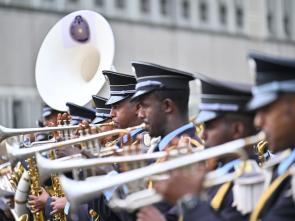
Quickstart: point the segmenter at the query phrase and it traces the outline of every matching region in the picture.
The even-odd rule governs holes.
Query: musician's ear
[[[175,103],[169,98],[165,98],[162,102],[161,106],[164,113],[170,113],[174,111],[175,107]]]
[[[245,136],[245,124],[243,122],[239,121],[232,123],[231,127],[232,126],[233,137],[234,139],[238,139]]]

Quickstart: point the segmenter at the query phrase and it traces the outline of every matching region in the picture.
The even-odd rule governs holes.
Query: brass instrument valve
[[[69,114],[67,113],[63,113],[62,116],[62,122],[63,124],[61,125],[66,126],[70,125],[70,120],[71,118]],[[65,140],[71,139],[71,131],[69,130],[63,130],[63,136]]]
[[[24,171],[24,167],[22,166],[21,162],[18,162],[14,169],[12,174],[10,176],[9,181],[10,183],[13,187],[14,188],[16,189],[19,181]]]
[[[99,215],[94,209],[90,209],[89,212],[90,217],[91,215],[91,220],[94,221],[99,221]]]
[[[260,166],[261,165],[270,158],[270,155],[268,151],[268,145],[267,141],[263,140],[259,142],[254,146],[254,148],[256,153],[257,153],[259,161]]]
[[[57,126],[61,126],[62,124],[62,114],[60,113],[58,113],[57,118]]]

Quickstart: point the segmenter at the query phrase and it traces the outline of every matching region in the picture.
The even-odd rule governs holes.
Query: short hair
[[[157,100],[162,101],[165,99],[169,98],[170,99],[174,102],[182,115],[183,116],[187,116],[188,114],[188,105],[190,90],[189,88],[186,88],[182,90],[166,90],[168,89],[162,90],[155,90],[153,93],[154,96]]]

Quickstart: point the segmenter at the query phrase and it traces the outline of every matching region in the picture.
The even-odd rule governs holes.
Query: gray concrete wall
[[[201,72],[219,78],[246,82],[250,80],[249,77],[247,63],[245,58],[249,50],[257,50],[277,55],[295,57],[295,44],[282,41],[263,40],[242,36],[234,36],[199,30],[174,29],[168,27],[114,20],[109,20],[113,29],[116,41],[116,51],[114,63],[118,71],[130,73],[130,60],[145,60],[193,72]],[[37,12],[35,11],[0,8],[0,23],[1,27],[0,42],[0,48],[2,52],[0,56],[1,65],[0,70],[0,84],[8,86],[25,86],[34,87],[35,83],[34,78],[34,72],[36,57],[41,44],[48,31],[64,15],[60,14]]]
[[[158,24],[154,22],[146,22],[144,16],[138,19],[123,19],[124,13],[117,13],[108,6],[107,10],[111,16],[107,17],[113,29],[116,42],[116,50],[114,64],[118,71],[132,74],[130,63],[133,60],[143,60],[191,72],[200,72],[216,78],[241,82],[252,82],[248,69],[246,55],[251,50],[255,50],[281,56],[295,57],[295,46],[294,41],[283,39],[277,40],[268,36],[265,29],[258,27],[265,27],[265,22],[252,20],[262,11],[266,14],[262,0],[258,9],[252,5],[245,6],[253,9],[251,14],[247,14],[247,22],[245,26],[245,31],[239,32],[229,27],[230,32],[223,31],[218,28],[214,31],[201,28],[193,28],[186,25],[179,27],[170,24],[171,20]],[[33,125],[40,109],[41,101],[36,90],[34,75],[35,64],[38,51],[46,34],[55,23],[65,15],[64,11],[56,12],[45,10],[41,11],[14,7],[0,7],[0,89],[0,101],[2,105],[0,113],[0,123],[10,126],[16,125],[25,126]],[[17,124],[14,120],[14,116],[10,112],[15,111],[13,101],[16,98],[24,103],[16,113],[23,113],[25,117],[19,117],[26,119]],[[175,23],[180,24],[185,22],[178,18]],[[107,90],[103,88],[103,95],[107,96]],[[156,1],[152,1],[154,7]],[[251,0],[252,4],[257,1]],[[262,16],[258,18],[263,20]]]

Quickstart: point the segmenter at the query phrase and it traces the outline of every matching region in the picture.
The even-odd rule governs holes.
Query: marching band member
[[[97,124],[104,123],[111,120],[111,116],[110,113],[111,109],[109,107],[106,103],[107,99],[104,98],[97,95],[93,95],[92,98],[95,104],[96,108],[96,112],[95,113],[92,109],[79,106],[68,103],[67,104],[68,107],[72,117],[71,119],[71,123],[76,123],[76,124],[86,120],[92,124]],[[84,204],[80,206],[75,215],[78,220],[90,220],[92,219],[90,215],[89,211],[91,211],[92,205],[90,208],[88,204]],[[66,200],[65,203],[61,200],[56,200],[54,205],[52,202],[51,205],[56,207],[56,209],[60,208],[64,208],[65,213],[69,215],[70,205]],[[104,126],[104,128],[100,128],[101,130],[106,131],[110,129],[109,126]],[[108,137],[108,139],[113,139],[112,137]],[[84,151],[84,154],[88,155],[90,154],[86,154]],[[73,122],[76,121],[78,122]]]
[[[42,110],[42,119],[38,120],[38,125],[41,127],[51,126],[49,125],[52,124],[56,125],[57,123],[58,118],[58,114],[64,113],[54,109],[47,105],[44,105],[43,109]],[[49,194],[44,190],[46,189],[42,188],[42,192],[39,196],[29,195],[28,198],[28,204],[31,211],[39,211],[45,209],[47,200],[48,200],[49,196]],[[37,133],[36,137],[36,141],[46,141],[53,138],[49,136],[49,133]]]
[[[95,119],[90,123],[93,124],[97,124],[108,123],[112,121],[112,118],[110,112],[111,112],[111,108],[108,104],[107,106],[106,103],[108,99],[105,98],[97,95],[93,95],[92,98],[93,102],[94,101],[96,108],[96,115]],[[113,141],[117,139],[117,136],[109,136],[99,141],[102,147],[110,144],[112,144]],[[114,126],[105,125],[105,126],[100,127],[99,130],[101,132],[108,131],[114,129]]]
[[[253,114],[246,111],[246,105],[251,97],[251,89],[250,85],[239,84],[215,80],[199,75],[201,82],[201,102],[199,106],[200,112],[196,119],[196,123],[204,123],[204,129],[201,136],[205,143],[205,149],[237,139],[249,136],[256,133],[253,123]],[[173,172],[170,180],[166,182],[156,184],[156,189],[168,200],[173,203],[177,202],[183,215],[184,220],[247,220],[249,214],[243,215],[233,204],[233,182],[227,182],[224,184],[212,187],[207,191],[208,199],[204,199],[201,193],[202,189],[202,183],[206,172],[205,168],[201,167],[196,169],[195,173],[187,175],[177,171]],[[208,165],[225,175],[230,172],[233,172],[240,162],[234,154],[214,158],[216,163]],[[252,147],[248,147],[247,152],[254,157],[254,152]]]
[[[143,121],[148,124],[148,132],[152,134],[153,137],[162,136],[161,140],[157,146],[156,151],[162,151],[169,147],[174,138],[184,135],[197,139],[197,143],[201,143],[201,140],[197,137],[195,137],[195,128],[193,124],[188,122],[188,109],[189,81],[194,79],[191,74],[168,68],[146,63],[133,63],[139,81],[136,87],[136,91],[133,89],[132,104],[137,106],[137,114],[136,118],[139,122]],[[100,216],[100,220],[136,220],[135,214],[131,214],[123,211],[115,213],[108,208],[106,199],[103,200],[98,200],[98,213]],[[163,203],[158,205],[161,212],[165,212],[170,219],[168,220],[177,220],[177,215],[174,210],[170,211],[171,206]],[[125,90],[120,93],[115,86],[113,90],[117,92],[112,94],[112,86],[111,89],[111,97],[120,94],[128,92],[131,88],[124,88]],[[119,117],[115,111],[118,107],[112,108],[113,119],[118,122]],[[117,80],[121,90],[123,81],[116,78],[113,81]],[[109,78],[111,86],[113,85],[111,78]],[[156,81],[159,84],[149,84]],[[125,111],[130,111],[130,109],[125,109]]]
[[[135,91],[136,78],[133,76],[120,73],[112,71],[103,71],[103,73],[108,80],[110,84],[110,96],[105,105],[111,105],[111,111],[110,113],[113,121],[114,121],[118,128],[122,128],[122,129],[130,127],[136,126],[142,123],[142,121],[137,115],[139,108],[138,103],[134,102],[130,102],[130,100]],[[131,132],[131,141],[128,141],[127,138],[129,136],[123,136],[117,143],[118,147],[120,147],[124,144],[128,142],[133,143],[136,139],[138,135],[143,133],[145,131],[142,129],[137,129]],[[146,146],[149,146],[149,143],[142,143]]]
[[[139,108],[138,102],[130,102],[131,97],[135,92],[136,79],[134,76],[116,72],[112,71],[106,71],[106,69],[103,73],[109,82],[110,88],[110,96],[104,105],[112,107],[111,108],[110,116],[115,123],[117,127],[122,129],[130,127],[139,125],[142,121],[137,115]],[[124,211],[120,212],[115,212],[110,209],[107,204],[113,194],[114,190],[109,191],[105,191],[103,195],[93,201],[90,206],[92,208],[99,214],[100,220],[121,220],[123,216],[129,218],[129,214]],[[124,135],[123,137],[120,137],[116,143],[117,148],[120,148],[128,143],[132,143],[137,140],[137,135],[142,135],[141,143],[145,150],[150,146],[150,138],[148,134],[142,129],[137,129],[131,132],[131,140],[128,140],[128,135]],[[108,173],[109,176],[115,175],[119,172],[114,170]]]
[[[29,194],[29,202],[30,208],[34,211],[44,210],[44,215],[49,219],[55,213],[59,211],[64,211],[65,207],[67,212],[70,207],[65,205],[67,205],[67,201],[65,197],[51,197],[43,187],[42,192],[38,197]],[[95,117],[95,111],[91,109],[84,107],[71,103],[67,103],[71,117],[70,124],[75,126],[84,120],[91,122]],[[53,124],[57,125],[58,120],[57,116],[59,112],[55,111],[49,107],[43,108],[43,116],[46,120],[45,125]],[[62,157],[74,154],[80,151],[72,148],[65,147],[57,150],[56,153],[58,157]],[[84,209],[79,209],[78,214],[81,217],[88,217],[88,212]]]
[[[189,123],[188,116],[188,101],[190,92],[189,85],[189,81],[193,80],[194,78],[192,74],[150,63],[142,62],[132,62],[137,77],[136,92],[132,97],[133,102],[140,101],[140,109],[137,116],[147,125],[147,129],[151,137],[156,137],[161,136],[161,140],[154,151],[162,151],[166,149],[171,141],[176,137],[181,137],[182,135],[186,135],[197,140],[197,143],[201,144],[203,142],[195,134],[196,129],[192,123]]]
[[[188,82],[194,79],[193,75],[188,73],[154,64],[142,62],[132,62],[137,78],[136,92],[133,96],[131,100],[140,102],[140,108],[138,115],[147,125],[149,134],[153,137],[162,136],[154,151],[163,151],[169,148],[175,138],[179,138],[184,135],[192,138],[194,144],[202,145],[200,138],[195,136],[196,132],[193,123],[189,123],[188,116],[188,102],[190,91]],[[177,220],[177,209],[166,203],[159,203],[159,204],[141,209],[137,216],[139,220],[150,220],[151,216],[155,221],[157,216],[160,220],[164,220],[164,216],[168,220]]]
[[[42,118],[37,121],[38,126],[40,127],[44,127],[49,126],[50,123],[54,123],[56,126],[57,122],[58,114],[63,112],[56,110],[47,105],[44,105],[43,109],[42,107]],[[50,139],[49,134],[50,133],[37,133],[35,141],[45,141]]]
[[[42,118],[37,121],[37,123],[39,127],[43,127],[48,126],[49,122],[57,123],[57,117],[59,113],[63,113],[59,111],[54,109],[49,106],[45,104],[43,108],[42,109]]]
[[[70,124],[71,125],[77,125],[83,121],[86,121],[90,123],[91,121],[95,119],[96,115],[96,114],[95,110],[92,109],[87,107],[78,105],[70,102],[67,102],[66,104],[68,108],[68,111],[71,117]]]
[[[71,118],[69,124],[72,125],[77,125],[82,122],[86,121],[90,123],[96,117],[95,112],[93,109],[75,104],[67,101],[66,105]],[[54,213],[59,212],[65,212],[66,215],[68,215],[70,206],[68,202],[67,201],[66,197],[49,197],[46,203],[45,212],[46,217],[51,217]],[[56,149],[56,153],[59,158],[64,157],[75,154],[80,152],[80,150],[76,148],[68,147],[63,147],[65,148],[60,148]],[[89,220],[90,218],[88,213],[88,209],[86,204],[80,206],[75,215],[81,219],[85,220]],[[67,216],[68,220],[71,220],[69,216]],[[68,139],[70,138],[66,138],[64,139]]]
[[[291,177],[289,169],[295,162],[295,138],[294,134],[295,128],[295,60],[280,58],[258,54],[250,54],[250,65],[256,77],[256,86],[252,88],[253,98],[249,104],[250,110],[256,110],[255,125],[260,128],[265,132],[269,148],[271,152],[278,155],[264,164],[267,176],[265,186],[265,190],[261,196],[255,208],[250,217],[250,221],[262,220],[264,221],[281,220],[294,220],[295,214],[295,205],[292,198],[291,183]]]
[[[92,98],[92,99],[94,103],[96,108],[95,119],[93,119],[91,123],[94,124],[98,124],[106,122],[111,119],[110,111],[111,111],[110,107],[106,105],[107,99],[103,97],[97,95],[93,95]]]

